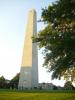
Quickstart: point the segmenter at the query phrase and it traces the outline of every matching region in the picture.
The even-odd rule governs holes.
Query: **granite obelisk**
[[[33,88],[38,86],[38,55],[37,48],[37,44],[32,42],[32,37],[33,35],[37,35],[37,20],[36,22],[37,18],[36,19],[37,15],[36,17],[36,11],[33,9],[29,11],[28,18],[27,26],[25,39],[24,44],[23,52],[22,61],[20,74],[19,81],[19,86],[18,84],[19,89]]]

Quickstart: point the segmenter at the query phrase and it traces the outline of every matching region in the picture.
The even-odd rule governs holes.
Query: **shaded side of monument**
[[[36,16],[37,18],[36,13],[36,12],[33,8],[33,10],[30,10],[28,16],[28,20],[27,24],[26,35],[24,43],[23,53],[22,60],[21,68],[20,75],[18,88],[21,89],[25,89],[29,88],[30,89],[31,88],[38,87],[38,55],[37,44],[32,42],[32,35],[37,35],[37,23],[36,18],[37,20]]]

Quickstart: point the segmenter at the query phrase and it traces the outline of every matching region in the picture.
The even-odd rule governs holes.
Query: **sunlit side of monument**
[[[22,60],[21,68],[20,75],[18,88],[21,89],[31,88],[38,87],[38,55],[37,48],[37,44],[32,42],[32,35],[37,35],[37,25],[36,16],[36,12],[33,8],[33,10],[30,10],[28,16],[28,20],[27,24],[26,35],[24,43],[23,53]]]

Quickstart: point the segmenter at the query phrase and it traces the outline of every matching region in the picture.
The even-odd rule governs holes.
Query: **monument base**
[[[19,84],[18,88],[21,89],[25,89],[33,87],[31,85],[31,67],[21,67],[21,71],[20,76]]]

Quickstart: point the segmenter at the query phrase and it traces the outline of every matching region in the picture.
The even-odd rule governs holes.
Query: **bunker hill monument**
[[[26,36],[24,42],[23,54],[22,58],[21,71],[20,71],[19,86],[18,84],[19,89],[33,88],[38,86],[38,55],[37,48],[37,44],[32,42],[32,37],[33,35],[37,35],[37,21],[35,20],[37,20],[36,16],[37,18],[36,11],[33,9],[29,11],[28,18],[27,26],[26,31]]]

